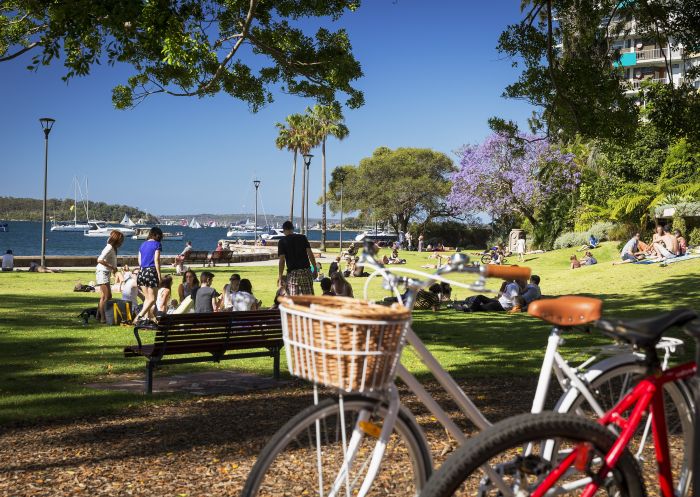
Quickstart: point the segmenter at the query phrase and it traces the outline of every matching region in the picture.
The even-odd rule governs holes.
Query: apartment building
[[[646,39],[636,34],[633,23],[625,37],[616,39],[611,42],[611,49],[620,51],[620,61],[615,63],[615,67],[621,67],[623,71],[623,78],[628,93],[633,95],[639,91],[643,83],[649,81],[667,83],[672,81],[675,87],[684,82],[690,82],[695,88],[700,89],[700,77],[696,76],[691,78],[688,73],[691,68],[700,65],[700,53],[690,53],[685,51],[682,45],[672,43],[661,46],[652,39]]]

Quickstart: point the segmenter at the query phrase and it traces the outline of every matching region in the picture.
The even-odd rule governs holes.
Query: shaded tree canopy
[[[330,207],[333,212],[339,211],[340,189],[340,177],[344,177],[343,186],[344,212],[359,211],[366,220],[387,221],[396,230],[406,231],[410,222],[417,219],[426,220],[449,213],[444,200],[450,189],[450,182],[446,176],[455,171],[454,163],[447,155],[429,149],[415,148],[399,148],[392,150],[386,147],[378,147],[371,156],[361,160],[358,166],[341,166],[333,171],[330,186]]]
[[[637,110],[632,99],[626,97],[621,83],[620,50],[613,47],[611,41],[634,31],[636,36],[653,40],[660,46],[681,42],[689,53],[700,49],[700,9],[698,0],[639,0],[635,1],[603,0],[592,2],[576,0],[523,0],[523,20],[507,27],[499,39],[498,50],[512,59],[513,66],[522,68],[519,79],[506,87],[503,95],[508,98],[525,100],[537,108],[529,122],[532,132],[543,132],[553,139],[568,141],[579,135],[587,139],[600,138],[632,141],[637,121]],[[496,116],[489,121],[494,131],[518,134],[517,125]],[[670,58],[666,61],[667,69],[671,73]]]
[[[345,104],[354,109],[364,103],[364,95],[351,84],[363,75],[360,64],[354,57],[347,33],[342,28],[336,31],[320,28],[312,36],[293,24],[300,19],[310,17],[328,17],[334,20],[359,7],[360,0],[210,0],[206,1],[184,0],[99,0],[87,2],[56,2],[7,0],[0,3],[0,62],[12,60],[26,54],[33,56],[28,69],[35,70],[62,57],[66,71],[63,80],[88,75],[95,64],[127,64],[133,67],[135,74],[113,89],[113,104],[120,109],[132,108],[150,95],[162,93],[178,96],[210,96],[222,91],[245,102],[253,112],[273,101],[272,87],[277,86],[283,92],[313,98],[324,104],[335,103],[338,91],[346,95]]]

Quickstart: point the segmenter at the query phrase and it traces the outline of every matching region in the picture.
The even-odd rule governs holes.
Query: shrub
[[[625,243],[630,239],[633,234],[633,229],[631,230],[629,226],[623,225],[615,225],[608,233],[608,240],[615,241],[621,241]]]
[[[614,223],[608,222],[600,222],[595,224],[587,231],[573,232],[566,232],[560,235],[555,241],[553,245],[554,249],[557,249],[573,247],[580,247],[587,243],[591,234],[601,241],[612,239],[609,234],[617,227]]]
[[[688,243],[693,246],[700,245],[700,228],[696,227],[690,231],[690,232],[688,236]]]
[[[688,234],[687,233],[687,226],[686,222],[684,218],[680,216],[675,216],[672,220],[672,227],[674,230],[677,229],[684,235]]]

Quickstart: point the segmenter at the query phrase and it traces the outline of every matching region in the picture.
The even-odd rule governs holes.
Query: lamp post
[[[253,182],[255,189],[255,215],[254,242],[254,247],[257,243],[257,226],[258,222],[257,218],[258,214],[258,190],[261,183],[261,181],[257,179],[256,178]]]
[[[345,178],[345,172],[339,169],[336,175],[340,184],[340,222],[339,245],[339,251],[342,255],[343,233],[343,190]]]
[[[306,220],[302,219],[302,224],[304,227],[304,232],[308,234],[308,219],[309,215],[308,208],[308,202],[309,180],[309,169],[313,155],[308,153],[303,154],[303,159],[305,167],[306,180],[305,203],[305,214]]]
[[[42,213],[42,226],[41,233],[42,237],[41,244],[41,268],[45,267],[46,235],[47,198],[47,187],[48,165],[48,140],[50,132],[55,122],[53,118],[44,117],[39,119],[45,136],[45,153],[44,176],[44,189]]]

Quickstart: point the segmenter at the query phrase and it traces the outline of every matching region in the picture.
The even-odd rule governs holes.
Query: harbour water
[[[15,221],[9,221],[9,232],[0,232],[0,254],[4,254],[7,249],[11,249],[16,256],[35,256],[40,254],[41,244],[41,222]],[[99,254],[106,242],[106,238],[99,238],[87,237],[78,232],[51,232],[49,223],[45,229],[47,234],[46,249],[46,255],[68,255],[95,256]],[[176,232],[183,232],[184,241],[163,241],[163,255],[173,255],[181,252],[187,239],[192,241],[194,250],[214,250],[219,239],[226,239],[227,228],[211,228],[193,229],[188,227],[174,226],[161,226],[163,231]],[[124,244],[119,251],[120,255],[136,255],[142,241],[127,237]],[[343,231],[343,241],[351,241],[359,233],[355,231]],[[321,240],[321,230],[310,230],[308,236],[309,240]],[[327,240],[338,240],[341,232],[335,231],[327,231]]]

